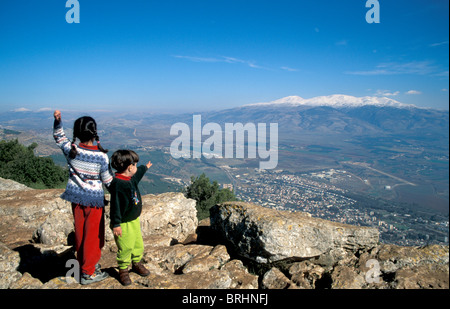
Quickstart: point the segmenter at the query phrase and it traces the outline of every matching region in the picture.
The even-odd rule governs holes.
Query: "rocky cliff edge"
[[[378,230],[372,228],[352,226],[314,218],[306,213],[293,213],[268,209],[251,203],[231,202],[213,206],[210,219],[198,222],[196,216],[195,201],[186,198],[180,193],[143,196],[143,210],[141,221],[145,247],[144,262],[152,274],[144,279],[131,272],[132,285],[126,289],[249,289],[266,288],[270,289],[375,288],[449,288],[449,246],[405,247],[378,243]],[[70,204],[60,199],[62,190],[34,190],[0,179],[0,288],[21,289],[29,288],[50,289],[97,288],[123,288],[117,280],[116,247],[109,226],[108,209],[106,209],[106,242],[100,262],[102,269],[111,274],[109,279],[86,286],[79,285],[74,278],[67,275],[71,266],[70,261],[76,257],[73,248],[73,221]]]

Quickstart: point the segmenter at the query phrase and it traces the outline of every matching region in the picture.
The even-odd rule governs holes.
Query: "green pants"
[[[137,263],[142,259],[144,248],[143,240],[141,232],[140,220],[138,216],[138,218],[132,221],[120,224],[122,231],[122,236],[115,236],[115,241],[118,248],[117,256],[117,260],[119,269],[125,269],[133,262]]]

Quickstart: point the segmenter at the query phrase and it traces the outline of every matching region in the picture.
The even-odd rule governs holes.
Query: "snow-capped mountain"
[[[424,140],[428,136],[448,138],[448,111],[441,111],[428,108],[420,108],[414,105],[405,104],[386,97],[375,97],[369,96],[359,97],[337,94],[328,96],[320,96],[308,99],[297,96],[289,96],[270,102],[250,104],[225,110],[205,113],[203,118],[205,122],[227,123],[278,123],[280,134],[289,137],[309,135],[319,138],[326,136],[338,136],[343,139],[355,136],[382,136],[401,135],[414,136]]]
[[[329,106],[337,108],[342,107],[360,107],[369,105],[370,106],[387,107],[385,106],[401,108],[417,108],[416,106],[402,103],[387,97],[372,97],[374,96],[357,97],[348,95],[336,94],[334,95],[313,97],[309,99],[305,99],[299,96],[289,96],[274,101],[261,103],[256,103],[245,105],[246,106],[256,106],[279,105],[302,106]]]

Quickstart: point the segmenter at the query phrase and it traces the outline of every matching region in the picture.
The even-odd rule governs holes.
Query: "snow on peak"
[[[249,104],[244,106],[253,106],[276,105],[305,106],[320,106],[343,107],[359,107],[368,105],[377,106],[387,106],[400,108],[415,107],[414,105],[405,104],[386,97],[373,97],[369,96],[361,97],[356,97],[348,95],[338,94],[333,95],[313,97],[314,98],[307,99],[297,96],[289,96],[270,102]]]
[[[288,96],[271,102],[269,103],[273,104],[283,104],[287,103],[292,104],[301,104],[305,99],[299,96]]]

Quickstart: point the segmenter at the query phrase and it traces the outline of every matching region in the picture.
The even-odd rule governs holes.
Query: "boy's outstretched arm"
[[[137,168],[137,172],[136,173],[133,177],[138,183],[142,178],[146,172],[152,165],[153,164],[149,161],[146,165],[141,165]]]

